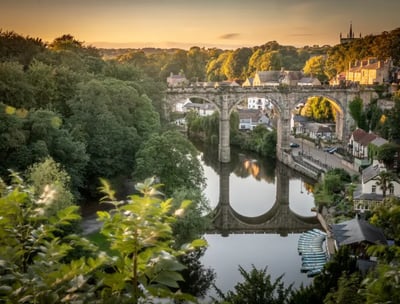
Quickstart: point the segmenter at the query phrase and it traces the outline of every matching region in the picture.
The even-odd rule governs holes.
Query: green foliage
[[[167,131],[160,135],[155,134],[151,136],[149,140],[145,142],[136,155],[136,169],[133,174],[134,180],[140,180],[147,176],[156,176],[165,186],[164,191],[167,195],[171,195],[173,190],[178,188],[195,189],[203,189],[205,183],[201,165],[197,155],[197,151],[193,144],[177,131]]]
[[[366,299],[365,303],[369,304],[376,303],[396,303],[400,302],[400,268],[397,263],[393,264],[384,264],[378,265],[375,271],[371,272],[367,279],[363,283],[365,287],[364,291]]]
[[[187,208],[184,214],[180,217],[177,220],[173,225],[173,229],[175,241],[178,246],[188,242],[193,239],[201,237],[210,225],[210,219],[206,215],[211,212],[208,201],[200,189],[190,189],[182,187],[181,188],[175,189],[172,196],[174,199],[172,203],[174,208],[178,208],[180,203],[185,200],[189,200],[191,203]]]
[[[314,193],[315,202],[317,203],[319,207],[326,206],[335,206],[342,201],[342,194],[340,193],[345,193],[347,185],[351,182],[351,177],[344,169],[338,168],[327,171],[321,183],[317,184]]]
[[[56,163],[51,157],[48,157],[41,162],[33,164],[27,171],[27,182],[33,186],[34,193],[43,193],[50,184],[53,184],[55,192],[52,205],[46,211],[47,216],[55,215],[58,211],[74,204],[74,197],[70,190],[70,178],[67,172],[61,168],[60,164]]]
[[[229,54],[223,66],[223,68],[226,78],[231,80],[236,79],[242,79],[246,78],[247,65],[252,52],[250,48],[239,48]]]
[[[382,191],[383,197],[385,197],[388,190],[392,189],[394,186],[392,182],[396,180],[398,180],[397,179],[396,175],[389,171],[381,171],[377,177],[376,178],[376,184]]]
[[[396,197],[386,197],[383,203],[376,206],[373,211],[373,215],[370,219],[371,223],[376,226],[382,228],[385,235],[388,239],[393,239],[398,246],[400,243],[400,199]]]
[[[355,99],[349,103],[349,110],[352,117],[356,123],[357,127],[367,131],[369,130],[368,127],[366,123],[366,119],[364,111],[363,100],[359,98]]]
[[[325,296],[324,304],[349,303],[361,304],[366,303],[363,294],[356,291],[360,289],[362,277],[359,273],[354,273],[350,275],[343,274],[340,278],[339,277],[337,290],[334,292],[330,292]]]
[[[304,73],[309,76],[318,78],[321,82],[321,83],[325,82],[329,79],[327,73],[325,72],[326,66],[326,56],[314,56],[309,59],[306,63],[303,69]]]
[[[57,191],[49,187],[39,196],[35,196],[31,190],[23,182],[17,174],[13,174],[12,183],[9,187],[1,189],[0,207],[2,211],[0,219],[0,301],[7,303],[54,303],[74,301],[79,302],[88,302],[93,298],[95,286],[90,284],[89,280],[93,278],[94,273],[105,260],[101,255],[96,258],[82,258],[68,262],[63,260],[75,246],[90,247],[85,241],[71,235],[63,239],[56,236],[59,232],[80,219],[77,206],[73,206],[60,210],[54,215],[49,217],[45,216],[52,203]]]
[[[184,280],[178,282],[180,290],[185,293],[190,294],[199,298],[206,296],[207,292],[211,287],[215,279],[216,275],[213,269],[209,268],[205,268],[201,263],[200,259],[204,254],[206,249],[204,247],[199,249],[191,251],[187,254],[183,255],[179,258],[181,263],[186,266],[181,272]]]
[[[0,102],[7,104],[16,108],[23,108],[21,107],[29,108],[31,103],[33,102],[33,88],[29,82],[23,70],[23,66],[16,62],[0,62]]]
[[[300,111],[300,115],[312,118],[314,120],[320,122],[331,122],[335,120],[335,112],[330,100],[324,97],[320,96],[318,97],[310,97]]]
[[[352,302],[332,302],[333,299],[342,298],[348,293],[350,288],[353,288],[353,293],[357,293],[357,282],[360,280],[358,274],[357,276],[358,270],[356,264],[356,258],[350,255],[350,249],[346,246],[341,246],[339,250],[327,264],[325,264],[323,271],[315,277],[311,285],[305,288],[303,287],[292,292],[290,298],[289,303],[294,304],[313,303],[317,304],[328,303],[354,303]],[[349,282],[348,278],[352,278]]]
[[[45,51],[45,43],[41,39],[37,38],[28,37],[24,37],[12,31],[4,31],[0,30],[0,62],[9,61],[15,61],[23,65],[25,69],[30,63],[33,58],[38,54]]]
[[[396,152],[400,151],[400,146],[394,143],[386,143],[384,144],[378,148],[377,152],[376,159],[383,162],[387,168],[392,168],[393,164],[394,164]]]
[[[115,251],[111,273],[104,274],[103,281],[106,288],[103,293],[119,295],[113,299],[126,299],[127,292],[131,293],[133,303],[137,303],[139,298],[147,297],[147,293],[155,297],[168,298],[177,298],[192,299],[187,295],[172,292],[171,288],[179,288],[178,282],[184,279],[179,272],[185,268],[176,258],[189,250],[204,246],[205,242],[201,240],[195,240],[190,244],[184,246],[179,250],[174,249],[174,243],[172,225],[185,210],[188,205],[186,201],[182,202],[178,209],[172,210],[172,199],[161,200],[162,193],[158,191],[160,184],[155,184],[153,178],[136,185],[136,189],[140,194],[130,195],[126,203],[116,201],[113,192],[109,190],[109,186],[103,181],[102,191],[106,195],[104,199],[115,207],[110,211],[98,211],[99,220],[104,222],[101,233],[105,235],[110,243],[110,248]]]
[[[276,155],[276,149],[277,135],[276,131],[270,131],[265,127],[260,125],[255,128],[250,134],[245,143],[240,146],[243,148],[252,151],[256,152],[262,156],[266,156],[270,158],[275,159]]]
[[[237,283],[234,288],[234,291],[229,291],[224,295],[217,287],[218,294],[223,300],[215,303],[224,303],[239,304],[243,303],[254,304],[269,303],[273,304],[286,303],[292,287],[292,285],[285,287],[282,281],[283,275],[279,277],[273,282],[270,274],[267,274],[267,267],[261,270],[256,269],[253,264],[251,269],[248,273],[243,267],[239,266],[239,270],[245,282]]]

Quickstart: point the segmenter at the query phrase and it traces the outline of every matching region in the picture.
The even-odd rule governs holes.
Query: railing
[[[333,168],[330,166],[318,159],[313,158],[311,155],[308,155],[300,151],[299,152],[299,156],[300,156],[305,159],[310,161],[314,166],[318,166],[319,169],[321,169],[326,172],[327,171]]]

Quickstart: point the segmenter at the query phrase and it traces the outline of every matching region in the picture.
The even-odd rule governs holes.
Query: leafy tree
[[[392,172],[386,171],[381,171],[377,177],[376,185],[379,186],[382,191],[383,197],[387,196],[386,195],[387,190],[391,189],[393,187],[393,183],[392,183],[396,178]]]
[[[338,285],[338,289],[334,292],[328,293],[324,300],[324,304],[349,303],[361,304],[366,303],[365,298],[362,293],[356,291],[360,289],[362,278],[359,273],[354,273],[350,275],[344,275],[339,278]]]
[[[314,56],[309,59],[306,63],[303,69],[305,74],[313,77],[317,77],[321,82],[322,83],[328,80],[328,76],[327,76],[325,71],[326,61],[325,56]]]
[[[387,138],[391,141],[397,141],[400,137],[400,98],[396,97],[398,98],[395,98],[395,104],[387,116],[387,120],[389,131],[389,138]]]
[[[34,103],[31,104],[31,107],[36,108],[40,108],[44,109],[46,108],[50,108],[56,98],[57,91],[56,90],[56,84],[53,75],[53,68],[50,66],[38,61],[34,60],[29,67],[29,69],[27,72],[27,77],[29,81],[33,88],[34,99]]]
[[[399,281],[400,275],[400,269],[397,263],[392,264],[382,264],[378,265],[375,271],[371,272],[367,279],[363,282],[365,286],[365,290],[364,290],[366,299],[365,303],[369,304],[376,303],[398,303],[400,300],[400,285]]]
[[[100,81],[93,80],[79,86],[79,90],[75,99],[68,102],[72,115],[68,118],[67,122],[73,126],[76,136],[83,142],[87,143],[87,152],[90,156],[87,169],[89,179],[94,179],[90,182],[94,184],[96,179],[101,176],[108,178],[126,174],[132,170],[134,163],[134,154],[136,153],[140,138],[134,125],[134,115],[135,107],[131,100],[137,96],[135,90],[126,86],[122,83],[113,87],[114,82]],[[112,93],[116,93],[116,96],[111,96]],[[116,91],[120,88],[120,92]]]
[[[358,127],[366,131],[368,131],[369,130],[367,125],[366,124],[366,118],[365,116],[363,103],[362,99],[358,98],[355,99],[349,103],[349,110],[351,115],[356,123]]]
[[[47,215],[55,215],[58,211],[66,208],[74,204],[74,198],[70,189],[71,185],[70,178],[66,171],[61,168],[60,164],[56,163],[51,157],[48,157],[41,162],[33,164],[27,171],[27,182],[32,185],[35,193],[43,193],[46,187],[52,184],[55,192],[52,204],[46,211]]]
[[[327,296],[330,292],[335,294],[335,297],[340,295],[341,298],[348,290],[346,284],[343,285],[340,291],[338,291],[339,283],[346,283],[345,278],[349,278],[353,274],[358,272],[358,269],[356,265],[356,258],[350,255],[350,248],[347,246],[341,246],[334,256],[324,267],[321,273],[315,277],[311,285],[306,288],[302,287],[298,290],[293,291],[290,296],[289,303],[294,304],[310,303],[321,304],[326,302],[323,300],[331,300],[331,295]],[[356,279],[358,275],[354,275]],[[341,276],[344,279],[340,280]],[[348,303],[346,302],[338,302],[341,303]],[[337,290],[339,294],[336,294]]]
[[[205,78],[206,54],[204,50],[196,46],[192,46],[189,50],[187,54],[187,69],[186,73],[187,73],[186,77],[191,81],[203,81]]]
[[[135,180],[143,179],[143,176],[157,176],[162,183],[166,185],[164,192],[168,195],[172,194],[173,189],[183,188],[192,189],[202,189],[205,183],[201,165],[197,156],[197,151],[193,144],[184,137],[178,131],[168,131],[160,135],[154,134],[143,145],[136,155],[136,168],[133,174]]]
[[[205,247],[200,249],[191,251],[187,254],[183,255],[179,258],[180,262],[186,267],[181,272],[182,276],[184,280],[178,282],[180,290],[185,293],[191,294],[197,298],[201,298],[206,296],[208,291],[211,287],[214,282],[216,275],[213,269],[209,268],[205,268],[201,263],[201,258],[205,252]]]
[[[113,259],[112,272],[103,275],[103,281],[106,288],[101,295],[106,297],[110,296],[121,303],[138,303],[140,298],[147,298],[151,296],[161,298],[172,298],[193,300],[193,298],[178,292],[174,292],[170,289],[179,287],[178,282],[184,279],[178,272],[185,268],[179,261],[177,257],[190,250],[204,246],[206,242],[198,239],[178,250],[174,249],[174,242],[171,225],[176,221],[176,217],[181,216],[190,202],[184,200],[177,210],[172,210],[172,199],[162,200],[162,194],[157,189],[162,185],[154,183],[156,179],[150,178],[136,185],[137,194],[129,196],[126,203],[116,201],[114,193],[103,179],[101,191],[106,194],[105,199],[115,207],[110,212],[104,211],[98,211],[99,219],[104,222],[101,232],[109,239],[111,249],[115,250],[116,255]]]
[[[226,77],[231,80],[238,79],[242,79],[246,78],[246,73],[248,62],[252,52],[250,48],[240,48],[230,53],[225,62],[223,67]]]
[[[81,302],[90,302],[94,300],[95,285],[88,283],[105,260],[102,254],[95,258],[83,258],[68,262],[63,260],[70,251],[78,244],[87,248],[91,248],[86,240],[71,234],[64,238],[55,237],[57,233],[80,218],[77,205],[60,210],[55,214],[49,217],[45,216],[53,201],[56,191],[50,186],[37,196],[29,188],[17,175],[13,174],[11,184],[7,187],[0,187],[0,207],[2,211],[0,219],[0,301],[7,303],[52,303],[76,301]]]
[[[239,266],[239,270],[245,282],[237,283],[234,288],[234,291],[228,291],[225,295],[217,288],[218,294],[223,300],[215,303],[228,303],[235,304],[246,303],[251,304],[286,303],[288,297],[293,286],[285,287],[282,281],[283,275],[279,277],[273,282],[269,273],[267,275],[267,267],[261,270],[256,269],[253,264],[251,271],[247,272],[243,267]]]
[[[1,102],[16,108],[24,108],[28,109],[32,106],[34,98],[33,97],[33,89],[26,76],[23,70],[23,66],[16,62],[0,62],[0,100]]]
[[[399,145],[398,145],[394,143],[386,143],[384,144],[378,148],[376,157],[378,160],[383,162],[387,168],[392,168],[393,165],[395,160],[395,155],[399,150]]]
[[[29,65],[33,58],[38,54],[45,51],[45,44],[42,40],[38,38],[24,37],[12,31],[2,31],[0,28],[0,62],[9,61],[15,61],[22,65],[26,69]]]
[[[383,203],[378,205],[374,208],[372,217],[370,218],[370,222],[374,225],[378,227],[382,228],[385,235],[388,239],[393,239],[398,246],[400,243],[400,199],[396,197],[388,197],[384,199]]]
[[[223,69],[225,61],[226,61],[229,56],[230,52],[226,51],[222,53],[216,58],[211,59],[207,64],[206,69],[207,80],[210,81],[222,81],[227,79]]]
[[[329,122],[334,121],[335,117],[335,112],[330,101],[326,98],[321,96],[309,97],[307,101],[300,111],[300,115],[312,118],[313,120],[321,122]]]
[[[114,78],[125,81],[135,81],[139,80],[143,77],[142,72],[142,71],[133,65],[133,64],[115,61],[108,61],[104,67],[103,72],[105,76]]]

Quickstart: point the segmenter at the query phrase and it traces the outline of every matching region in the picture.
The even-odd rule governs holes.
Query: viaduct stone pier
[[[219,161],[223,163],[230,163],[230,129],[229,118],[231,113],[236,107],[240,103],[246,102],[249,97],[265,98],[271,102],[277,115],[277,158],[285,164],[291,166],[292,162],[290,151],[290,123],[292,112],[299,103],[305,103],[309,97],[318,96],[326,97],[331,103],[336,112],[336,136],[340,141],[344,141],[348,139],[350,135],[350,128],[354,123],[348,108],[349,103],[358,97],[362,99],[365,103],[369,103],[371,99],[377,97],[376,93],[372,88],[354,87],[349,88],[327,87],[297,87],[280,86],[276,87],[255,87],[251,88],[231,87],[206,88],[198,87],[176,88],[169,88],[166,93],[166,102],[171,106],[186,99],[194,98],[198,98],[215,105],[220,115],[219,134]]]

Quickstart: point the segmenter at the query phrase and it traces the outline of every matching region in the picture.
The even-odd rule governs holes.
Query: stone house
[[[390,60],[378,60],[375,58],[368,58],[363,60],[354,62],[348,66],[350,67],[346,72],[346,81],[356,82],[357,83],[366,85],[378,84],[382,84],[389,81],[391,64]]]
[[[386,170],[385,166],[377,161],[374,161],[372,165],[366,168],[362,171],[361,178],[361,187],[357,193],[353,196],[354,209],[355,211],[362,212],[373,209],[376,204],[381,203],[384,198],[382,189],[376,184],[379,179],[379,174]],[[393,180],[386,193],[386,196],[400,196],[400,182]]]
[[[251,78],[248,78],[243,82],[242,87],[252,87],[253,85],[254,78],[250,77]]]
[[[190,84],[189,83],[189,82],[184,75],[178,74],[179,75],[175,75],[171,72],[169,77],[167,77],[167,83],[168,87],[184,87]]]
[[[283,77],[280,81],[281,84],[283,84],[291,86],[296,86],[301,78],[303,78],[303,73],[300,71],[284,71],[283,73]]]
[[[253,80],[253,85],[254,87],[261,86],[278,86],[282,77],[282,75],[281,71],[259,71],[258,73],[257,71]]]
[[[371,163],[368,152],[368,146],[372,141],[378,137],[376,134],[367,132],[362,129],[358,128],[353,131],[350,137],[348,144],[348,150],[354,157],[354,165],[356,170],[359,170],[360,168],[368,166]]]
[[[307,122],[304,127],[306,132],[310,138],[314,139],[321,138],[331,138],[334,136],[334,132],[332,130],[329,125],[315,122]]]
[[[253,130],[256,126],[261,125],[263,125],[268,126],[270,122],[269,118],[259,110],[253,109],[244,109],[242,110],[238,110],[239,118],[239,130]]]

